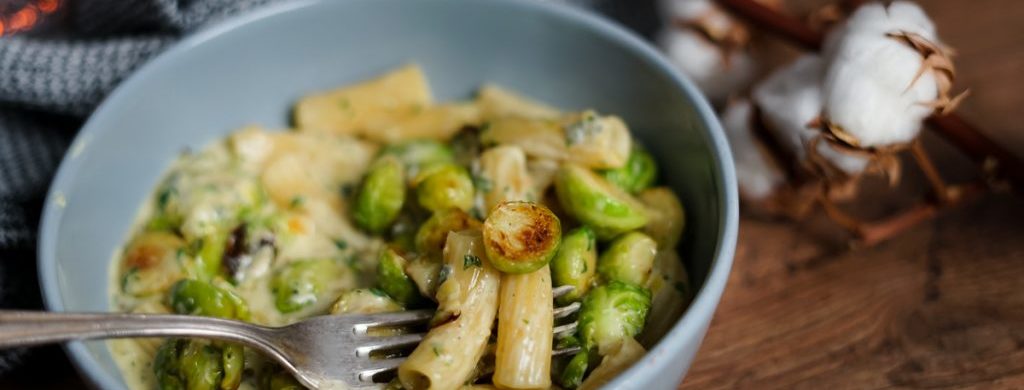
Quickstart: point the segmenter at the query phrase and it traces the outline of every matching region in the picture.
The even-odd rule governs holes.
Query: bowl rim
[[[673,87],[680,89],[692,100],[699,119],[708,131],[704,134],[712,149],[713,169],[717,171],[716,190],[719,204],[717,242],[707,276],[685,313],[643,358],[606,385],[613,388],[627,388],[626,378],[637,377],[641,371],[673,364],[672,359],[658,358],[669,353],[687,339],[696,339],[698,349],[726,284],[732,264],[738,232],[738,193],[731,151],[716,115],[704,96],[687,77],[683,75],[651,44],[633,32],[596,13],[573,6],[552,2],[513,0],[490,0],[502,7],[514,7],[555,16],[560,22],[576,24],[617,43],[669,77]],[[109,94],[89,117],[75,137],[62,159],[46,196],[38,233],[38,276],[45,306],[49,311],[65,311],[61,293],[56,254],[56,236],[63,208],[63,189],[68,181],[77,174],[79,165],[74,158],[94,135],[108,130],[96,124],[97,118],[103,116],[128,93],[151,74],[162,70],[170,61],[207,41],[251,23],[280,14],[329,2],[331,0],[298,0],[262,6],[212,23],[186,36],[146,63],[127,77]],[[75,367],[92,384],[104,388],[119,388],[120,379],[106,374],[81,341],[64,345]],[[377,2],[382,0],[343,0],[348,3]],[[467,0],[447,0],[453,2]]]

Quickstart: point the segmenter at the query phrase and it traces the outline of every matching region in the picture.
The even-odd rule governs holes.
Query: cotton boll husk
[[[914,78],[923,63],[919,53],[903,43],[878,32],[858,32],[849,29],[840,40],[835,55],[824,80],[824,118],[854,137],[859,147],[880,147],[904,143],[915,139],[921,127],[921,121],[934,110],[926,104],[938,98],[938,90],[934,76],[931,72],[925,72],[915,82]]]
[[[751,126],[752,104],[746,100],[740,100],[730,104],[721,115],[721,120],[732,152],[740,190],[744,197],[753,200],[763,199],[773,194],[785,180],[783,173],[764,152],[755,138]]]
[[[662,32],[659,41],[660,45],[681,71],[689,76],[712,102],[722,102],[732,93],[747,86],[753,78],[756,68],[753,60],[747,52],[740,51],[724,54],[699,33],[688,29],[667,29]],[[727,65],[725,55],[731,56]]]
[[[808,124],[820,115],[822,107],[822,98],[820,84],[824,63],[820,56],[810,54],[805,54],[793,62],[777,70],[753,89],[752,98],[761,111],[761,115],[767,126],[781,142],[783,147],[788,147],[796,158],[803,160],[807,158],[806,148],[810,141],[821,134],[820,130],[808,128]],[[868,158],[842,153],[836,150],[826,142],[818,142],[817,153],[839,168],[851,175],[862,172],[868,166]]]

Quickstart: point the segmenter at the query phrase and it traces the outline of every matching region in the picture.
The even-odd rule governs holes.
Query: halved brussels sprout
[[[519,274],[533,272],[547,264],[556,253],[561,241],[561,225],[559,219],[547,208],[539,204],[528,202],[505,202],[494,208],[484,222],[482,229],[485,250],[491,263],[502,272]]]
[[[653,185],[657,177],[657,165],[652,156],[639,146],[635,146],[631,152],[625,165],[619,168],[605,170],[601,172],[604,178],[610,183],[629,193],[635,194]]]
[[[193,315],[208,316],[229,319],[235,319],[248,320],[250,316],[249,308],[242,298],[227,290],[207,282],[189,279],[182,279],[171,287],[167,298],[168,304],[175,313]]]
[[[596,236],[592,229],[584,226],[571,231],[564,236],[558,252],[551,262],[551,269],[554,285],[559,286],[572,285],[574,289],[557,300],[562,304],[567,304],[578,300],[589,292],[597,271],[597,249]]]
[[[622,342],[624,338],[636,336],[643,328],[651,302],[651,294],[647,289],[630,284],[616,281],[612,281],[607,284],[593,289],[583,300],[579,315],[579,333],[583,348],[588,351],[596,349],[599,353],[604,354],[608,348]]]
[[[419,204],[429,211],[436,211],[454,208],[466,211],[473,207],[474,189],[473,182],[467,170],[455,164],[441,164],[425,168],[420,177],[415,180],[417,184],[416,191]]]
[[[273,276],[271,283],[271,288],[275,298],[275,304],[278,310],[283,313],[289,313],[297,311],[333,295],[334,291],[330,291],[331,283],[344,276],[344,270],[335,261],[328,259],[314,259],[308,260],[293,261],[280,268]]]
[[[598,175],[590,170],[574,164],[564,164],[556,176],[555,187],[559,200],[566,212],[585,224],[593,228],[600,238],[610,238],[622,233],[641,228],[648,222],[648,215],[644,205],[620,189],[610,184]]]
[[[646,286],[652,270],[657,252],[657,244],[651,237],[639,232],[630,232],[615,239],[601,255],[597,267],[598,272],[604,280],[614,280],[641,286]]]
[[[160,390],[176,390],[180,389],[199,390],[233,390],[238,388],[241,379],[243,359],[240,346],[230,345],[219,347],[215,343],[199,340],[172,339],[164,343],[157,351],[153,367]]]
[[[230,231],[226,229],[222,229],[200,238],[192,242],[190,246],[199,249],[194,251],[190,262],[186,262],[186,270],[190,276],[204,280],[210,280],[220,272],[227,243]]]
[[[668,249],[675,248],[681,237],[685,227],[685,209],[674,192],[666,187],[655,187],[643,191],[638,194],[639,200],[650,210],[657,211],[649,213],[650,217],[648,224],[644,228],[644,232],[657,241],[659,249]]]
[[[333,314],[369,314],[401,311],[403,308],[399,303],[392,299],[383,291],[375,289],[355,289],[343,293],[332,307],[330,313]]]
[[[377,276],[377,283],[385,293],[403,306],[413,306],[425,300],[420,294],[416,285],[406,273],[405,268],[408,263],[406,259],[390,248],[383,248],[378,259]]]
[[[404,168],[401,162],[395,156],[385,155],[376,161],[368,172],[356,197],[353,217],[358,226],[372,233],[381,234],[397,218],[405,200],[406,192],[406,184]]]
[[[423,256],[439,259],[444,247],[449,232],[458,231],[467,229],[480,227],[480,222],[475,219],[463,210],[457,209],[438,210],[425,222],[420,227],[416,235],[415,244],[417,251]]]
[[[559,381],[562,386],[567,389],[575,389],[581,384],[588,368],[590,357],[588,351],[581,351],[576,354],[567,364],[562,373]]]

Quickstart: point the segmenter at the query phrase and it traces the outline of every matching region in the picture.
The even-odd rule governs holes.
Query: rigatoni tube
[[[553,311],[550,267],[545,266],[538,270],[525,274],[503,274],[499,306],[498,335],[495,370],[492,381],[500,388],[521,389],[548,389],[551,385],[550,375],[553,329]]]
[[[454,389],[462,386],[471,376],[486,347],[497,312],[500,280],[500,273],[491,266],[485,255],[481,236],[478,229],[449,233],[444,250],[444,260],[447,277],[439,287],[436,295],[439,305],[433,327],[405,362],[400,365],[398,371],[399,378],[405,389]]]

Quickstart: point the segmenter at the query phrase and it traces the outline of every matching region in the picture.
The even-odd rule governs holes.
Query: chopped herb
[[[440,346],[436,344],[433,344],[432,346],[432,350],[435,356],[440,357],[442,353],[442,350]]]
[[[472,254],[468,254],[464,256],[464,269],[467,269],[471,267],[482,267],[482,261],[479,257]]]
[[[348,242],[342,239],[335,239],[334,242],[336,248],[340,250],[344,250],[348,248]]]
[[[531,322],[527,319],[523,319],[523,323],[527,325],[531,324],[529,323]]]
[[[166,208],[172,196],[177,194],[176,188],[172,186],[167,186],[161,190],[158,196],[157,203],[158,201],[158,209],[162,210]]]
[[[295,195],[297,196],[292,197],[289,203],[289,207],[293,209],[299,208],[303,205],[305,200],[303,196],[299,195]]]
[[[478,175],[474,174],[472,177],[473,184],[475,188],[479,191],[486,193],[490,192],[492,188],[492,182],[488,178]]]
[[[186,249],[187,248],[182,247],[180,248],[178,248],[176,252],[176,259],[179,260],[183,259],[187,254]]]
[[[340,191],[343,197],[348,197],[352,195],[354,191],[355,187],[352,183],[343,183],[341,186]]]
[[[347,98],[343,98],[339,100],[338,105],[342,110],[348,110],[351,108],[351,104],[349,100]]]
[[[481,132],[486,131],[493,125],[488,121],[486,122],[484,122],[480,125],[479,130]]]
[[[588,266],[587,262],[584,261],[582,264],[582,269],[581,271],[582,273],[586,273],[588,270]],[[588,249],[589,251],[589,248]]]
[[[391,298],[384,291],[378,288],[374,287],[369,289],[369,292],[378,297]]]

